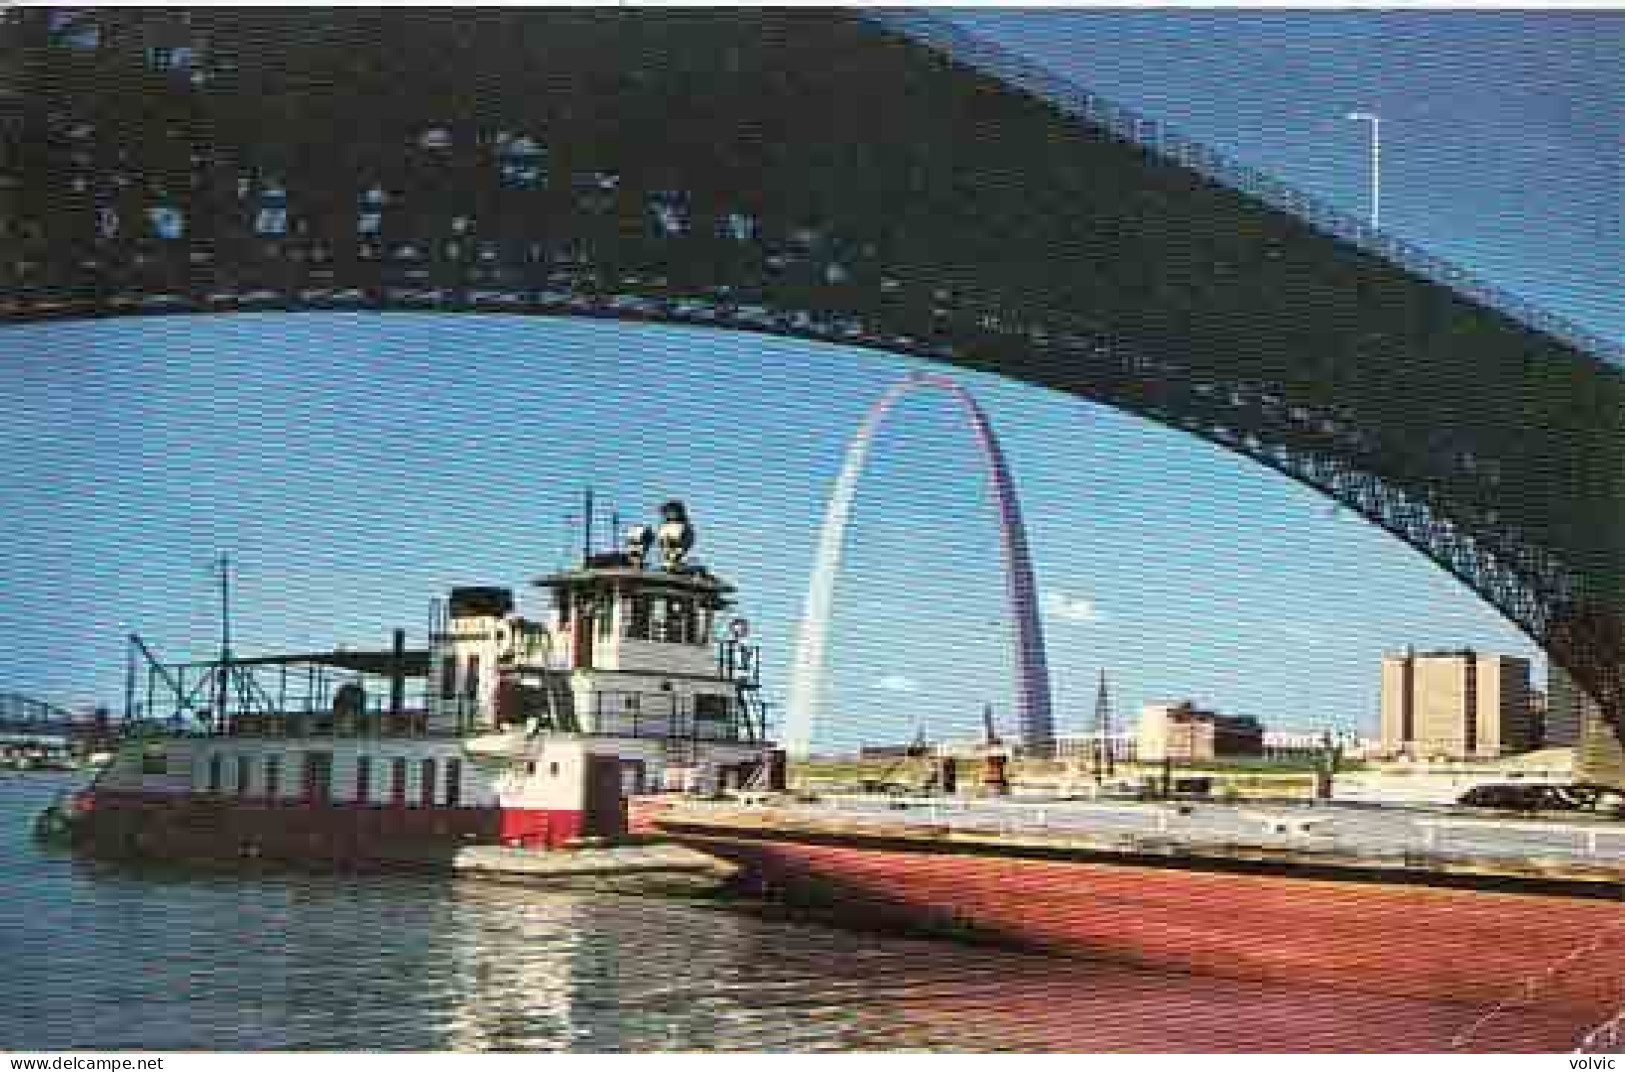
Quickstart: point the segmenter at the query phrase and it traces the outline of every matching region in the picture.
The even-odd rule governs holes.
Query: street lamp
[[[1370,223],[1373,230],[1380,230],[1380,116],[1374,112],[1356,110],[1347,113],[1346,118],[1353,121],[1370,122]]]

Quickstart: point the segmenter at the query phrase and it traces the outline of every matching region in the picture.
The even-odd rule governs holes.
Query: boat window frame
[[[281,756],[278,752],[265,756],[264,773],[265,771],[264,796],[267,801],[274,802],[281,798]]]
[[[448,807],[460,807],[462,792],[462,762],[460,757],[448,757],[444,764],[444,805]]]
[[[419,786],[418,803],[421,807],[430,808],[434,807],[436,802],[436,791],[438,772],[438,765],[434,757],[423,757],[419,761],[420,782]]]
[[[362,754],[356,757],[354,778],[352,791],[354,802],[361,805],[371,804],[372,786],[372,755]]]
[[[391,769],[390,794],[390,803],[395,806],[403,807],[407,804],[408,761],[405,756],[397,756],[392,758]]]

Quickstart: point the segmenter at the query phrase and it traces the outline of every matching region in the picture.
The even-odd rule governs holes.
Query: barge
[[[1625,981],[1625,868],[1508,874],[1504,867],[1446,869],[1418,859],[1399,867],[1277,847],[1205,852],[1161,839],[1126,846],[1075,832],[971,830],[904,822],[850,821],[779,798],[748,807],[649,799],[638,803],[634,823],[734,864],[743,886],[813,918],[848,925],[939,936],[1108,966],[1152,971],[1221,988],[1286,987],[1394,1008],[1426,1009],[1434,1033],[1404,1045],[1436,1052],[1494,1049],[1573,1050],[1621,1014]],[[1312,1036],[1334,1026],[1324,1005],[1305,1000],[1298,1021],[1283,1020],[1293,1035]],[[1356,1044],[1371,1047],[1380,1031]]]

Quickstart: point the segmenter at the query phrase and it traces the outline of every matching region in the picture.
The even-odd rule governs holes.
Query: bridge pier
[[[1593,703],[1584,706],[1581,722],[1581,733],[1575,756],[1575,780],[1625,789],[1625,747],[1618,731],[1606,718],[1601,710]]]

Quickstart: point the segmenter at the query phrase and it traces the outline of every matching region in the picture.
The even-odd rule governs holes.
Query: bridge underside
[[[105,11],[76,16],[15,9],[0,15],[0,317],[15,320],[205,310],[390,308],[596,315],[712,324],[919,354],[1092,398],[1192,432],[1310,485],[1414,546],[1486,599],[1575,675],[1618,726],[1625,645],[1621,504],[1625,499],[1625,381],[1584,336],[1085,92],[1057,89],[916,17],[797,12],[359,11]]]

